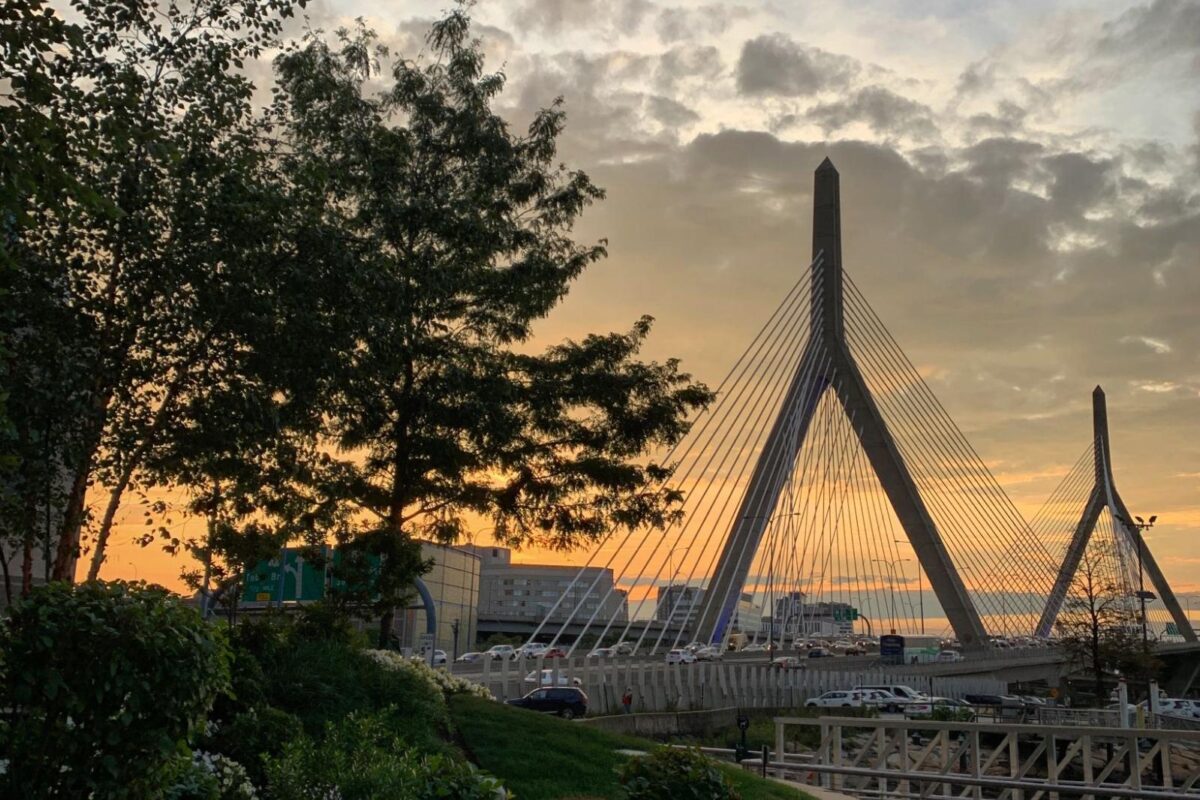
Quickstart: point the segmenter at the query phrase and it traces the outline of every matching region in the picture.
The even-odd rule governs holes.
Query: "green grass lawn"
[[[618,749],[649,750],[660,745],[650,741],[609,733],[601,730],[470,696],[460,695],[450,698],[450,714],[457,733],[471,760],[483,769],[502,779],[520,800],[559,800],[563,798],[621,798],[616,769],[626,757],[617,753]],[[808,795],[728,765],[726,770],[744,800],[804,800]]]

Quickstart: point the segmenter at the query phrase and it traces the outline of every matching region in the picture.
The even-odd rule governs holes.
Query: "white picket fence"
[[[728,707],[784,709],[802,707],[805,700],[831,690],[848,689],[858,685],[905,685],[935,696],[959,698],[967,694],[1003,694],[1008,690],[1004,681],[987,678],[965,677],[935,677],[896,670],[882,670],[776,669],[767,664],[707,662],[683,665],[654,664],[620,658],[603,660],[565,659],[483,662],[483,672],[463,676],[481,682],[501,701],[521,696],[538,687],[538,682],[524,680],[530,672],[553,671],[546,685],[575,685],[575,679],[589,696],[591,714],[619,712],[621,698],[627,686],[633,689],[633,711],[685,711]]]

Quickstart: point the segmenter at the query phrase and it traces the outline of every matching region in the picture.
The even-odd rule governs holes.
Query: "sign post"
[[[430,633],[421,633],[419,640],[419,651],[421,659],[429,666],[433,667],[434,651],[434,635]]]

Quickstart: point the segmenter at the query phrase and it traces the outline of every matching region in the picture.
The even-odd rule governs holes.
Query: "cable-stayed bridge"
[[[767,642],[866,633],[953,635],[965,651],[985,649],[995,637],[1048,636],[1072,589],[1081,564],[1100,564],[1121,592],[1137,596],[1130,550],[1137,541],[1128,512],[1114,488],[1106,427],[1098,421],[1095,440],[1031,525],[1023,518],[843,267],[839,175],[827,158],[815,172],[812,263],[772,313],[718,388],[717,399],[668,458],[676,467],[672,481],[685,492],[683,521],[664,531],[613,530],[590,555],[586,566],[611,568],[615,580],[608,592],[626,592],[622,612],[603,617],[583,604],[558,612],[565,596],[596,591],[596,577],[584,579],[584,569],[550,610],[534,635],[570,646],[623,643],[637,654],[654,654],[694,641],[724,645],[734,635]],[[1141,548],[1142,562],[1163,604],[1154,633],[1194,643],[1196,636],[1148,550]],[[612,608],[605,595],[592,608]]]

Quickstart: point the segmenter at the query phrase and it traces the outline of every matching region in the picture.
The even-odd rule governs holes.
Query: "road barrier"
[[[617,657],[603,660],[580,658],[483,662],[482,672],[466,676],[487,686],[498,699],[505,700],[521,696],[538,687],[538,681],[524,681],[526,675],[549,670],[544,686],[578,685],[590,696],[589,714],[615,713],[622,710],[620,700],[627,687],[633,690],[633,712],[685,711],[731,707],[773,709],[801,707],[806,700],[828,691],[850,689],[857,685],[906,685],[934,696],[956,698],[969,694],[1004,694],[1006,682],[985,677],[943,677],[895,670],[857,670],[837,671],[799,668],[781,669],[765,663],[729,662],[720,661],[670,665]]]

